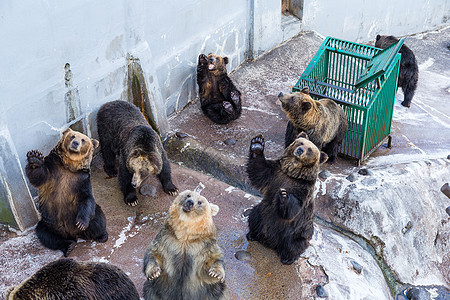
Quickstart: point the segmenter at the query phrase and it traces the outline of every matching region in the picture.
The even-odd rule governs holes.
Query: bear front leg
[[[276,196],[275,202],[277,200],[279,216],[283,219],[287,219],[288,220],[294,218],[299,212],[301,208],[300,204],[297,198],[293,195],[288,193],[284,188],[280,188]]]
[[[121,156],[119,168],[119,175],[118,173],[120,188],[124,196],[124,202],[128,205],[132,206],[136,206],[138,203],[137,195],[136,194],[136,190],[132,185],[132,175],[129,171],[126,165],[125,159]]]
[[[199,94],[201,99],[203,97],[202,96],[204,92],[204,88],[205,82],[207,79],[208,65],[207,56],[203,54],[200,54],[198,59],[197,72],[197,82],[199,89]]]
[[[146,277],[149,281],[153,280],[159,277],[161,273],[161,269],[158,264],[156,260],[150,252],[149,250],[145,255],[144,260],[144,273]]]
[[[27,152],[27,164],[25,170],[26,175],[30,182],[34,187],[38,187],[45,183],[49,177],[49,173],[44,163],[44,158],[42,153],[38,150],[32,150]]]
[[[171,168],[170,163],[165,152],[163,152],[162,155],[162,159],[163,163],[161,173],[157,175],[162,185],[164,192],[170,195],[174,196],[178,194],[178,190],[176,186],[173,184],[171,176]]]
[[[268,184],[271,180],[273,176],[273,166],[270,162],[265,159],[264,152],[264,139],[262,135],[258,135],[251,140],[249,152],[249,156],[247,164],[247,171],[248,177],[252,185],[257,188],[261,189]]]

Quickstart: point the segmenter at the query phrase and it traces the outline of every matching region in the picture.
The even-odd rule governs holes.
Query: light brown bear
[[[286,128],[285,139],[285,148],[287,148],[296,138],[299,133],[306,132],[309,138],[319,149],[324,151],[328,156],[328,162],[333,163],[336,159],[338,151],[347,131],[347,119],[344,110],[331,99],[327,99],[313,100],[309,94],[309,88],[305,87],[299,92],[284,95],[283,92],[279,94],[278,98],[281,102],[282,109],[286,114],[289,120]]]
[[[54,299],[86,299],[109,300],[120,300],[124,299],[139,300],[139,295],[133,283],[127,275],[116,266],[104,263],[86,262],[77,262],[71,259],[60,259],[44,266],[33,275],[17,286],[9,289],[6,294],[6,300],[31,300]]]
[[[159,232],[147,250],[144,259],[144,273],[148,280],[144,283],[144,299],[225,299],[225,281],[224,258],[223,253],[216,240],[216,229],[211,216],[216,215],[219,209],[216,205],[209,203],[206,198],[194,192],[188,190],[179,194],[175,199],[169,210],[169,215],[164,226]]]
[[[90,166],[94,150],[98,145],[98,141],[90,138],[79,132],[74,131],[69,128],[63,132],[63,135],[57,144],[45,158],[39,150],[32,150],[27,153],[27,165],[25,169],[29,182],[38,189],[39,195],[38,209],[41,215],[41,219],[36,227],[36,234],[43,245],[51,249],[63,251],[64,256],[68,256],[72,250],[78,238],[105,242],[108,238],[106,227],[106,218],[100,206],[95,203],[90,178]]]

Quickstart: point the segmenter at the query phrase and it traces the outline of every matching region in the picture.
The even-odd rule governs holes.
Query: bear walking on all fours
[[[121,300],[125,299],[136,300],[140,299],[137,291],[133,283],[127,275],[117,267],[106,263],[80,262],[65,258],[49,263],[19,285],[11,288],[6,292],[6,300],[31,300],[54,299],[74,299]]]
[[[398,87],[401,87],[404,94],[404,99],[401,104],[404,106],[409,108],[417,86],[419,72],[417,62],[414,54],[404,43],[400,48],[399,52],[401,55],[400,67],[398,81]],[[398,41],[397,37],[391,36],[383,36],[377,35],[376,40],[375,47],[381,48],[383,49]]]
[[[38,209],[42,218],[36,226],[36,233],[42,244],[51,249],[63,251],[64,256],[68,256],[72,250],[78,238],[103,242],[107,241],[108,237],[106,229],[106,218],[100,206],[96,204],[93,196],[90,178],[90,166],[94,150],[98,145],[98,141],[78,132],[67,129],[58,143],[44,159],[41,152],[35,150],[27,152],[27,164],[25,170],[29,182],[38,189],[39,194]]]
[[[225,282],[224,258],[223,253],[216,240],[216,230],[211,216],[216,215],[219,209],[216,205],[209,203],[207,199],[197,193],[188,190],[181,193],[176,197],[169,210],[169,215],[163,227],[152,242],[145,254],[143,271],[148,280],[144,283],[144,299],[169,299],[173,300],[192,299],[223,299],[227,297]]]
[[[212,54],[207,55],[201,54],[198,59],[197,74],[197,81],[199,89],[199,93],[201,108],[204,114],[214,122],[220,124],[226,124],[233,120],[237,119],[241,114],[241,94],[230,79],[227,74],[226,64],[228,63],[228,58]]]
[[[317,101],[312,99],[309,94],[309,88],[305,87],[299,92],[284,95],[281,92],[278,97],[281,102],[281,108],[286,114],[289,120],[286,128],[285,139],[285,147],[287,147],[295,140],[297,135],[303,131],[306,132],[310,139],[319,149],[324,151],[328,156],[328,162],[333,163],[336,159],[338,151],[347,131],[347,119],[345,113],[342,108],[330,99],[321,99]]]
[[[327,160],[327,154],[321,151],[309,140],[307,134],[302,132],[293,143],[286,148],[282,157],[276,160],[266,160],[264,154],[264,138],[260,135],[251,140],[247,170],[248,176],[252,185],[260,190],[263,195],[262,201],[251,210],[248,220],[249,230],[246,238],[250,241],[257,241],[270,248],[275,249],[280,256],[282,264],[292,264],[308,246],[313,234],[314,192],[315,184],[319,170],[319,166]]]
[[[97,116],[97,122],[98,132],[104,164],[104,169],[108,176],[113,177],[117,176],[116,157],[119,156],[119,169],[118,174],[121,191],[124,195],[124,200],[127,205],[135,206],[138,202],[136,189],[140,188],[142,183],[151,175],[156,175],[159,179],[165,192],[171,195],[177,195],[177,187],[172,183],[170,163],[163,147],[159,136],[155,131],[148,123],[138,108],[129,102],[119,100],[106,103],[100,107]]]

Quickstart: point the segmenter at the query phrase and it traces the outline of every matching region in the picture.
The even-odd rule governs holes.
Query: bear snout
[[[194,201],[191,199],[189,199],[185,201],[183,205],[183,211],[188,212],[190,212],[192,209],[194,205]]]
[[[282,97],[283,97],[283,93],[281,91],[278,96],[279,98]]]
[[[294,155],[299,156],[300,156],[304,153],[304,149],[302,147],[298,147],[294,152]]]

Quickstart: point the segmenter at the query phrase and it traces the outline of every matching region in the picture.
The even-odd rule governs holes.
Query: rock
[[[142,195],[147,196],[154,197],[156,194],[156,187],[153,186],[148,184],[143,184],[139,190]]]
[[[362,270],[362,266],[360,264],[353,260],[351,260],[350,263],[351,263],[354,270],[357,274],[361,274]]]
[[[236,144],[236,140],[234,138],[230,138],[223,141],[223,143],[227,145],[234,145]]]
[[[181,132],[176,132],[176,136],[181,139],[183,139],[189,136],[185,133]]]
[[[450,155],[449,156],[448,154],[447,159],[450,159]]]
[[[246,217],[248,217],[250,215],[251,209],[252,208],[250,208],[246,209],[243,213],[243,216]]]
[[[361,169],[357,172],[361,175],[362,175],[366,176],[371,175],[373,174],[371,170],[367,169]]]
[[[249,261],[251,260],[251,256],[250,253],[244,250],[240,250],[236,252],[235,255],[236,258],[241,261]]]
[[[356,181],[357,177],[358,176],[354,173],[351,174],[345,178],[348,180],[351,182],[352,182]]]
[[[449,216],[450,216],[450,206],[446,208],[446,211]]]
[[[402,233],[405,234],[410,230],[412,226],[412,222],[410,221],[408,221],[407,225],[402,229]]]
[[[321,298],[325,298],[328,297],[328,294],[322,285],[317,285],[315,289],[316,291],[317,296]]]
[[[328,170],[325,170],[321,171],[318,175],[319,177],[323,179],[327,179],[331,174]]]
[[[445,183],[441,188],[440,190],[449,198],[450,198],[450,187],[449,183]]]
[[[426,290],[422,288],[415,287],[408,290],[406,295],[408,299],[413,300],[430,300],[430,294]]]

